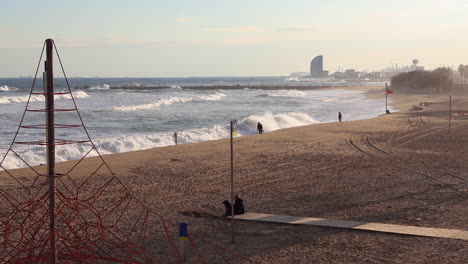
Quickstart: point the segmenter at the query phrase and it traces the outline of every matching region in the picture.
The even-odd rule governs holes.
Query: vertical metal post
[[[452,110],[452,97],[450,94],[449,99],[449,135],[451,135],[451,126]]]
[[[385,100],[386,98],[385,103],[385,112],[386,114],[388,110],[387,105],[388,90],[387,81],[385,84],[385,96],[386,94]]]
[[[54,94],[53,71],[53,39],[46,39],[46,83],[47,85],[45,94],[46,110],[46,136],[47,156],[49,195],[49,213],[50,223],[49,227],[50,253],[50,263],[55,264],[57,261],[56,234],[56,218],[55,211],[56,193],[55,195],[56,188],[55,183],[56,179],[55,164],[55,143],[54,120]]]
[[[232,243],[235,244],[234,235],[234,185],[234,181],[233,179],[234,175],[233,156],[233,121],[230,121],[230,142],[231,162],[231,217],[232,237]]]

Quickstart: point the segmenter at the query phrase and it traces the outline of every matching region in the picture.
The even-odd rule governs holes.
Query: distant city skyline
[[[307,1],[303,0],[282,1],[276,0],[241,0],[233,2],[208,0],[193,1],[187,0],[175,1],[141,0],[62,1],[56,0],[32,1],[12,1],[0,0],[3,12],[0,22],[0,77],[13,77],[33,75],[44,40],[49,37],[54,39],[60,52],[68,75],[78,77],[187,77],[220,76],[285,76],[298,71],[308,72],[311,60],[318,55],[325,55],[324,68],[332,73],[339,69],[378,70],[395,65],[411,65],[411,59],[419,58],[427,69],[432,69],[443,65],[456,68],[460,64],[468,64],[468,55],[464,51],[468,37],[464,33],[468,27],[468,3],[462,0],[434,1],[412,0],[377,1],[363,0],[348,1],[328,0]]]

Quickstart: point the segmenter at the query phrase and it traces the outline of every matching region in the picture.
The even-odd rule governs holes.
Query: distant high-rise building
[[[310,66],[310,73],[312,77],[323,77],[328,76],[328,71],[323,71],[323,57],[324,56],[321,55],[317,56],[311,61]]]

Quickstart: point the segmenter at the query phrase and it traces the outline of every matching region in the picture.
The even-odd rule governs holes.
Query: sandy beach
[[[468,230],[468,179],[466,154],[468,116],[452,115],[451,135],[448,134],[448,96],[404,95],[395,93],[390,96],[392,106],[401,111],[367,120],[347,122],[347,115],[343,112],[343,122],[313,125],[279,130],[265,134],[235,138],[235,193],[243,197],[247,211],[252,212],[407,225]],[[224,213],[222,201],[230,198],[230,164],[229,139],[195,143],[103,156],[113,171],[134,195],[150,208],[172,223],[187,221],[193,234],[232,250],[257,263],[466,263],[468,259],[468,241],[430,238],[340,229],[235,221],[235,245],[231,244],[230,221],[219,217]],[[384,89],[380,87],[351,87],[345,89],[364,90],[370,98],[384,98]],[[468,97],[454,95],[452,112],[468,111]],[[88,169],[100,161],[94,157],[82,161]],[[220,259],[208,251],[207,263],[220,263]],[[69,168],[75,162],[67,162],[59,164],[59,169]],[[103,179],[96,180],[96,185],[104,182],[107,176],[103,173]],[[112,191],[120,192],[117,185]],[[7,179],[3,172],[0,179]],[[23,170],[15,170],[20,176]],[[112,192],[107,195],[112,201]],[[75,177],[79,178],[80,170]]]

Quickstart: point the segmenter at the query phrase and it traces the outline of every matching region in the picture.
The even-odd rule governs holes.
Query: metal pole
[[[232,237],[232,243],[235,244],[234,235],[234,183],[233,176],[234,178],[233,153],[233,121],[231,121],[230,124],[230,141],[231,161],[231,217]]]
[[[56,192],[55,178],[56,174],[55,169],[55,147],[54,118],[54,94],[53,71],[53,39],[46,39],[46,72],[47,82],[46,80],[47,87],[45,96],[46,106],[46,122],[47,126],[46,133],[47,158],[49,191],[49,213],[50,223],[49,227],[50,235],[49,233],[50,247],[50,263],[55,264],[57,261],[56,234],[56,214],[55,216],[56,197],[55,190]]]
[[[385,112],[386,114],[388,110],[387,106],[387,102],[388,92],[387,81],[385,84],[385,93],[386,97],[385,106]]]
[[[451,126],[452,110],[452,97],[450,94],[449,99],[449,135],[451,135]]]

